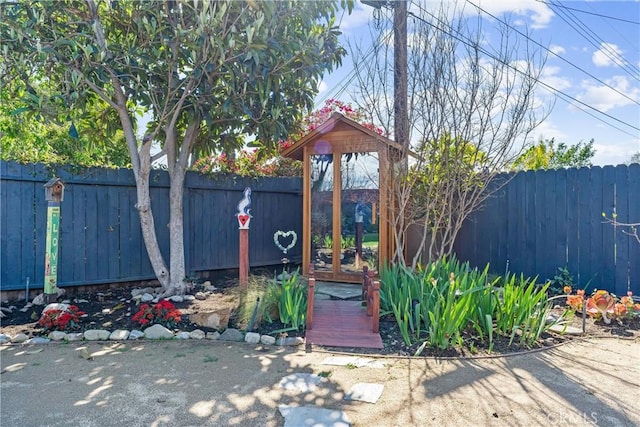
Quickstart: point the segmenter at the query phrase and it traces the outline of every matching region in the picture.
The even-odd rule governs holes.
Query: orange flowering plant
[[[609,324],[612,319],[619,319],[627,317],[640,316],[640,303],[634,303],[631,291],[627,292],[627,296],[618,299],[616,295],[612,294],[605,290],[595,290],[589,298],[585,298],[585,294],[584,290],[578,290],[575,295],[571,294],[572,290],[570,286],[565,286],[564,291],[567,295],[567,305],[575,311],[582,311],[584,302],[586,305],[586,314],[597,319],[602,318],[605,323]]]
[[[132,316],[132,321],[142,326],[149,326],[155,324],[160,324],[168,328],[173,328],[177,323],[181,321],[181,313],[169,300],[163,300],[153,305],[145,304],[141,305],[140,310]]]

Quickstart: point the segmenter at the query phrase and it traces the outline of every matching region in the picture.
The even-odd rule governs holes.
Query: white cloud
[[[546,28],[555,14],[545,3],[534,0],[469,0],[474,4],[495,16],[499,17],[503,14],[511,14],[523,17],[528,17],[531,21],[531,29],[537,29]],[[476,13],[475,7],[465,7],[465,13]],[[521,26],[521,20],[517,20],[516,23]]]
[[[557,45],[550,45],[549,48],[549,50],[557,55],[560,55],[565,53],[566,51],[564,47]]]
[[[600,67],[613,66],[617,65],[620,61],[614,59],[622,57],[623,51],[619,49],[617,45],[610,43],[600,43],[600,49],[594,52],[592,56],[592,61],[595,65]]]
[[[629,161],[634,153],[640,149],[640,145],[637,140],[617,141],[614,143],[598,143],[596,139],[594,146],[596,153],[592,162],[597,165],[616,165],[623,164]]]
[[[545,66],[542,71],[541,80],[546,84],[556,89],[561,91],[566,89],[572,86],[570,80],[566,78],[559,75],[561,68],[556,66]]]
[[[576,97],[581,101],[601,111],[606,112],[615,108],[627,106],[633,103],[632,99],[640,99],[640,87],[631,84],[626,76],[616,76],[605,81],[608,86],[594,84],[590,81],[582,81],[582,92]]]
[[[351,14],[347,14],[346,11],[343,17],[339,22],[339,26],[342,31],[346,33],[353,32],[352,30],[357,29],[363,26],[367,26],[369,22],[372,17],[374,8],[364,5],[359,2],[357,2]]]
[[[323,79],[319,84],[318,87],[318,94],[322,94],[327,91],[328,87],[328,86]]]

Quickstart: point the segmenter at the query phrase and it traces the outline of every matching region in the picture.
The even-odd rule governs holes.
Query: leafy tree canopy
[[[593,147],[594,143],[593,139],[588,143],[584,144],[581,142],[575,145],[568,146],[564,143],[559,143],[556,147],[554,138],[544,141],[542,140],[537,144],[531,147],[526,151],[513,163],[513,170],[555,169],[574,167],[584,167],[592,165],[591,160],[595,154]]]
[[[18,98],[14,98],[12,94],[18,94],[20,98],[24,95],[24,83],[16,80],[0,88],[0,159],[25,163],[64,164],[78,166],[124,167],[131,165],[122,130],[108,131],[101,123],[109,122],[113,126],[117,126],[117,115],[99,98],[95,97],[85,113],[75,118],[70,114],[61,121],[48,121],[40,114],[24,108]],[[7,87],[21,85],[23,90]]]

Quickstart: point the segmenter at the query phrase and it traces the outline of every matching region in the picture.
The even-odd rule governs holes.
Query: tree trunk
[[[185,268],[184,243],[183,203],[185,172],[184,168],[177,166],[173,169],[170,186],[170,217],[169,224],[170,246],[170,276],[168,286],[162,296],[177,295],[183,295],[186,291],[186,284],[185,279],[186,275]]]

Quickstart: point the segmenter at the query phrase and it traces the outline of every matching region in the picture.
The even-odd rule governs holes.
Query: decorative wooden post
[[[372,289],[373,296],[372,297],[372,331],[375,333],[379,333],[379,323],[380,301],[380,294],[379,296],[380,289],[380,285],[379,281],[374,281]]]
[[[307,302],[307,306],[306,329],[311,330],[313,326],[314,301],[315,289],[315,285],[314,268],[313,263],[310,263],[309,270],[308,291]]]
[[[364,204],[360,201],[356,204],[355,213],[355,236],[356,252],[355,267],[359,269],[362,263],[363,253],[363,230],[364,208]]]
[[[47,214],[47,226],[44,279],[44,297],[47,304],[57,301],[57,271],[60,217],[60,203],[63,199],[64,193],[64,184],[60,178],[53,178],[44,185],[45,189],[45,197],[48,203]]]
[[[239,225],[239,286],[241,290],[246,290],[248,281],[249,265],[249,259],[248,255],[249,251],[249,224],[252,217],[250,213],[251,198],[250,200],[251,191],[250,187],[246,187],[243,193],[243,197],[237,207],[238,210],[237,217]]]

